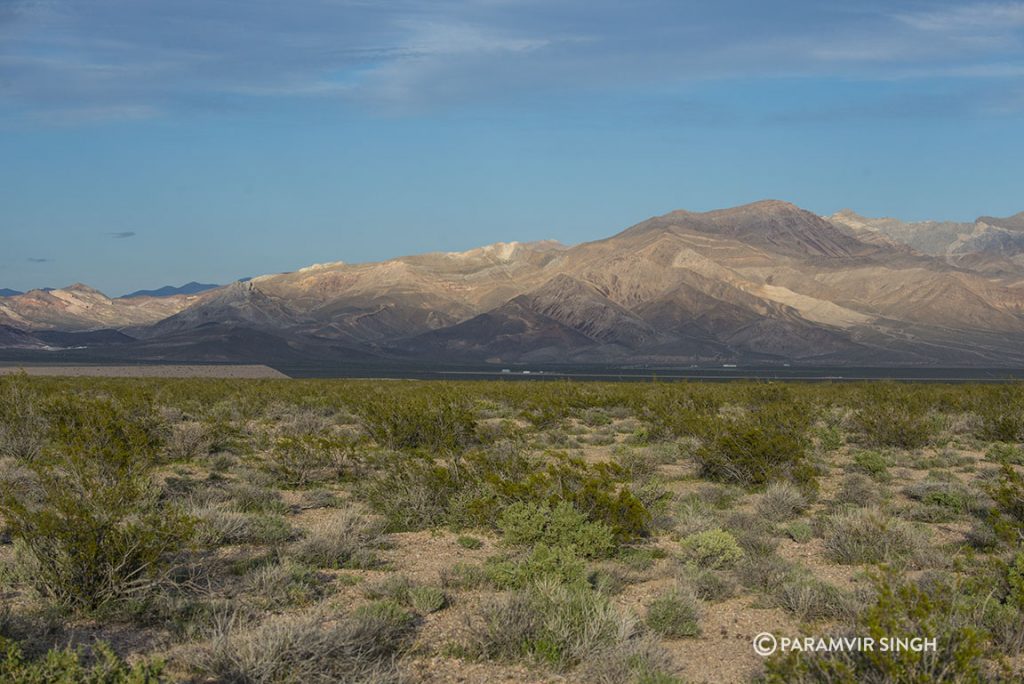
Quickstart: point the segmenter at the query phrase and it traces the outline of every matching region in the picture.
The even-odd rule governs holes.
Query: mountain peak
[[[66,292],[72,292],[81,294],[85,294],[105,296],[102,292],[92,287],[80,282],[77,282],[60,289]]]

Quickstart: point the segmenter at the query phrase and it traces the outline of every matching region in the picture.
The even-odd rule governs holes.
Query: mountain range
[[[81,283],[49,292],[37,291],[0,299],[0,347],[45,350],[63,349],[123,360],[369,363],[597,364],[656,367],[729,362],[821,365],[1024,366],[1024,213],[1008,218],[981,217],[973,223],[918,222],[866,218],[846,209],[824,218],[782,201],[769,200],[711,212],[676,211],[643,221],[607,239],[567,246],[552,241],[499,243],[464,252],[422,254],[373,263],[326,263],[204,290],[149,291],[114,300]]]

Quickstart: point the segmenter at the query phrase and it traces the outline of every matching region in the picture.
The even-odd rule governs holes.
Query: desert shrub
[[[843,445],[843,435],[840,429],[835,426],[824,426],[814,431],[814,434],[817,438],[819,448],[821,452],[828,453],[836,451]]]
[[[446,465],[435,463],[432,458],[397,454],[390,454],[382,460],[376,473],[361,484],[360,493],[373,510],[384,517],[390,531],[417,530],[444,525],[449,515],[449,504],[458,491],[459,485]]]
[[[929,478],[909,485],[904,489],[904,493],[912,499],[924,505],[938,508],[955,515],[961,515],[970,512],[977,504],[977,496],[967,487],[960,482],[934,479]]]
[[[774,655],[766,661],[766,681],[772,684],[826,682],[978,682],[987,680],[982,636],[976,628],[957,618],[954,597],[947,592],[928,592],[909,582],[902,582],[888,575],[876,580],[876,596],[871,605],[856,618],[849,634],[879,638],[907,635],[925,639],[935,639],[938,646],[933,650],[883,650],[879,648],[857,651],[808,652],[794,651]]]
[[[408,597],[409,605],[416,611],[421,614],[427,614],[436,612],[444,608],[447,603],[447,597],[441,589],[431,586],[413,586],[408,593]]]
[[[172,425],[166,442],[165,449],[166,458],[172,462],[181,461],[189,461],[207,456],[213,444],[213,438],[210,433],[209,427],[204,423],[196,421],[186,421]]]
[[[814,486],[814,472],[806,457],[808,420],[801,406],[791,405],[767,404],[716,423],[695,455],[701,475],[712,480],[749,486],[763,485],[778,480],[789,480],[809,489]]]
[[[175,507],[162,500],[150,477],[159,444],[150,415],[133,415],[112,400],[63,397],[51,405],[51,433],[46,448],[28,464],[35,482],[29,491],[13,488],[9,481],[0,482],[0,510],[31,569],[26,578],[39,592],[65,608],[90,611],[112,601],[141,597],[161,581],[172,557],[182,549],[191,534],[191,521]]]
[[[744,555],[743,550],[733,535],[720,529],[715,529],[694,534],[684,538],[680,543],[684,558],[699,567],[713,569],[734,566]]]
[[[268,512],[283,513],[289,509],[283,502],[280,493],[273,489],[259,486],[250,482],[239,481],[227,485],[225,493],[230,500],[232,509],[242,512],[255,513],[264,513]]]
[[[343,682],[375,684],[400,681],[395,665],[396,656],[407,647],[415,630],[415,621],[402,610],[367,610],[341,618],[319,612],[296,616],[274,616],[255,627],[249,627],[236,617],[229,616],[221,620],[209,642],[195,651],[191,659],[192,668],[198,673],[219,681],[246,682],[268,684],[281,682],[293,684]]]
[[[890,516],[877,508],[860,508],[833,513],[825,522],[824,546],[829,556],[836,563],[847,564],[907,563],[916,564],[921,562],[927,547],[923,532],[904,521]]]
[[[605,557],[615,549],[614,535],[608,526],[599,522],[590,522],[569,503],[561,502],[553,508],[545,504],[525,503],[517,502],[507,507],[502,513],[498,523],[505,543],[515,546],[524,546],[543,543],[549,546],[571,547],[580,555],[587,558]]]
[[[326,589],[326,579],[310,567],[289,559],[283,559],[279,562],[261,564],[242,579],[243,588],[247,596],[261,609],[272,610],[293,606],[309,604],[323,596]]]
[[[687,578],[696,597],[706,601],[719,601],[729,598],[735,593],[736,585],[734,580],[729,574],[702,568],[696,568]]]
[[[477,423],[469,401],[463,394],[453,390],[440,390],[432,387],[427,391],[401,391],[396,387],[389,387],[365,396],[355,407],[364,430],[379,445],[391,450],[423,449],[433,453],[456,453],[465,449],[477,441]]]
[[[1007,463],[1011,465],[1024,465],[1024,448],[1011,444],[999,443],[991,446],[987,451],[985,455],[985,459],[999,463]]]
[[[775,598],[779,605],[794,614],[800,619],[806,621],[828,620],[844,617],[850,612],[852,605],[850,597],[836,587],[826,582],[800,574],[783,583],[775,593]]]
[[[190,513],[195,521],[195,541],[206,546],[216,546],[246,544],[269,545],[280,544],[294,539],[298,534],[284,518],[274,515],[242,513],[230,510],[223,506],[209,506],[191,509]]]
[[[482,566],[459,562],[448,568],[444,568],[439,572],[442,588],[461,590],[473,590],[486,586],[489,582],[488,573]]]
[[[1009,569],[1007,581],[1009,588],[1008,598],[1009,602],[1024,611],[1024,550],[1017,553],[1011,566]]]
[[[807,497],[799,488],[787,482],[775,482],[768,486],[759,501],[757,507],[758,513],[770,521],[783,521],[791,518],[803,511],[808,505]]]
[[[556,507],[564,501],[591,522],[605,525],[614,533],[616,544],[648,535],[651,516],[642,503],[623,483],[623,473],[617,465],[608,463],[588,464],[581,459],[552,452],[544,460],[527,457],[517,449],[495,449],[468,452],[456,462],[440,462],[428,457],[390,455],[380,463],[375,475],[362,484],[361,494],[375,510],[386,517],[392,530],[420,529],[447,524],[457,527],[493,527],[504,508],[519,502]]]
[[[279,486],[294,488],[303,488],[319,482],[341,479],[352,476],[357,466],[359,444],[353,438],[312,434],[281,437],[277,440],[271,452],[262,465],[263,470],[268,473]]]
[[[813,528],[807,521],[795,521],[790,523],[784,528],[784,532],[789,538],[798,543],[802,544],[810,541],[813,536]]]
[[[443,607],[446,602],[444,593],[436,587],[416,585],[407,576],[398,574],[389,576],[375,583],[370,584],[364,587],[364,595],[371,599],[391,601],[402,606],[411,607],[418,612],[423,613],[435,612]]]
[[[980,439],[987,441],[1012,442],[1024,442],[1024,393],[1020,384],[1009,387],[988,388],[974,409],[979,418],[976,434]]]
[[[504,559],[496,558],[488,560],[484,570],[490,582],[500,588],[523,588],[542,581],[556,581],[568,584],[580,584],[586,581],[586,562],[570,547],[551,547],[539,542],[527,553]]]
[[[464,648],[469,654],[480,658],[498,660],[527,660],[544,663],[563,671],[607,653],[610,649],[621,648],[640,636],[638,626],[629,617],[618,612],[608,598],[584,585],[569,586],[552,582],[542,582],[525,591],[518,591],[493,599],[484,606],[479,616],[471,625],[471,630]],[[637,663],[637,669],[643,669],[643,663]]]
[[[736,567],[736,575],[742,585],[748,588],[762,592],[770,596],[778,595],[784,585],[796,579],[800,576],[799,568],[793,563],[782,558],[775,553],[766,555],[745,557]]]
[[[658,634],[666,638],[677,638],[698,636],[700,633],[698,601],[694,595],[678,588],[674,588],[660,594],[648,605],[645,620],[648,627]]]
[[[1010,465],[1004,463],[1001,467],[999,475],[993,482],[987,483],[985,489],[994,502],[994,506],[989,515],[990,522],[999,537],[1012,542],[1024,540],[1024,477]]]
[[[327,489],[312,489],[304,492],[302,507],[306,509],[310,509],[333,508],[339,506],[341,499],[333,492]]]
[[[374,550],[382,544],[383,526],[381,522],[364,514],[357,508],[334,510],[331,515],[321,518],[313,528],[309,530],[306,536],[295,544],[293,551],[295,558],[311,566],[322,568],[354,568],[365,567],[375,564]]]
[[[659,644],[657,638],[648,634],[639,634],[618,642],[602,650],[582,663],[579,669],[580,681],[596,684],[621,684],[625,682],[636,684],[683,684],[683,680],[671,674],[676,667],[667,651]]]
[[[853,454],[852,461],[850,469],[855,472],[864,473],[879,481],[886,481],[890,479],[888,468],[890,464],[888,459],[885,454],[877,451],[859,451]]]
[[[927,444],[936,430],[936,425],[920,392],[916,393],[888,383],[875,383],[863,388],[862,406],[855,411],[853,421],[855,428],[859,431],[861,439],[866,445],[876,447],[890,447],[902,449],[917,449]]]
[[[465,535],[460,535],[456,541],[460,547],[470,550],[476,550],[483,547],[483,541],[476,537]]]
[[[164,679],[161,675],[164,665],[158,660],[144,660],[130,666],[117,656],[107,643],[99,642],[93,646],[89,655],[82,649],[52,649],[43,657],[37,660],[27,660],[15,642],[0,637],[0,681],[24,684],[46,684],[58,682],[69,684],[155,684]]]
[[[31,461],[40,453],[46,438],[48,425],[40,405],[40,399],[31,386],[27,374],[20,373],[0,378],[0,458],[9,457],[24,461]]]
[[[833,502],[837,506],[852,506],[857,507],[876,506],[884,500],[885,486],[871,479],[866,475],[859,473],[851,473],[842,478]]]

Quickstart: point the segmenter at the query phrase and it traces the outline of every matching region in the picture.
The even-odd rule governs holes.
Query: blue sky
[[[1024,208],[1024,2],[908,2],[608,0],[174,0],[0,0],[0,287],[59,286],[82,280],[112,294],[190,280],[218,282],[326,261],[365,261],[432,250],[458,250],[501,240],[557,239],[569,243],[605,237],[646,217],[679,208],[706,210],[770,197],[790,200],[821,214],[849,206],[867,215],[970,220],[981,214],[1010,215]]]

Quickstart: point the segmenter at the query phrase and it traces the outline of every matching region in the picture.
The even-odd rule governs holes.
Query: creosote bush
[[[164,680],[161,675],[164,668],[162,661],[144,660],[130,666],[117,656],[105,642],[96,643],[88,657],[83,649],[51,649],[42,659],[28,660],[15,642],[0,637],[0,681],[23,684],[47,684],[51,683],[84,684],[156,684]]]
[[[0,510],[27,563],[26,579],[42,594],[67,609],[92,611],[112,601],[141,598],[160,583],[173,557],[182,550],[192,532],[192,522],[174,506],[161,500],[150,478],[159,444],[151,414],[138,412],[134,415],[113,400],[63,397],[49,405],[51,431],[43,452],[26,465],[36,480],[29,490],[12,487],[10,482],[0,482]]]
[[[582,557],[597,558],[609,555],[615,548],[614,535],[608,526],[599,522],[589,522],[585,516],[575,510],[570,503],[562,501],[553,508],[545,504],[517,502],[506,508],[502,513],[498,526],[506,543],[515,546],[527,546],[542,542],[548,546],[571,547]]]
[[[853,622],[846,635],[868,636],[878,639],[902,636],[936,640],[937,648],[916,651],[909,649],[884,651],[880,648],[850,651],[810,652],[793,651],[775,654],[766,662],[766,681],[772,684],[808,684],[823,682],[980,682],[989,680],[984,661],[984,639],[982,633],[960,614],[953,592],[931,592],[887,574],[875,579],[875,599]]]

